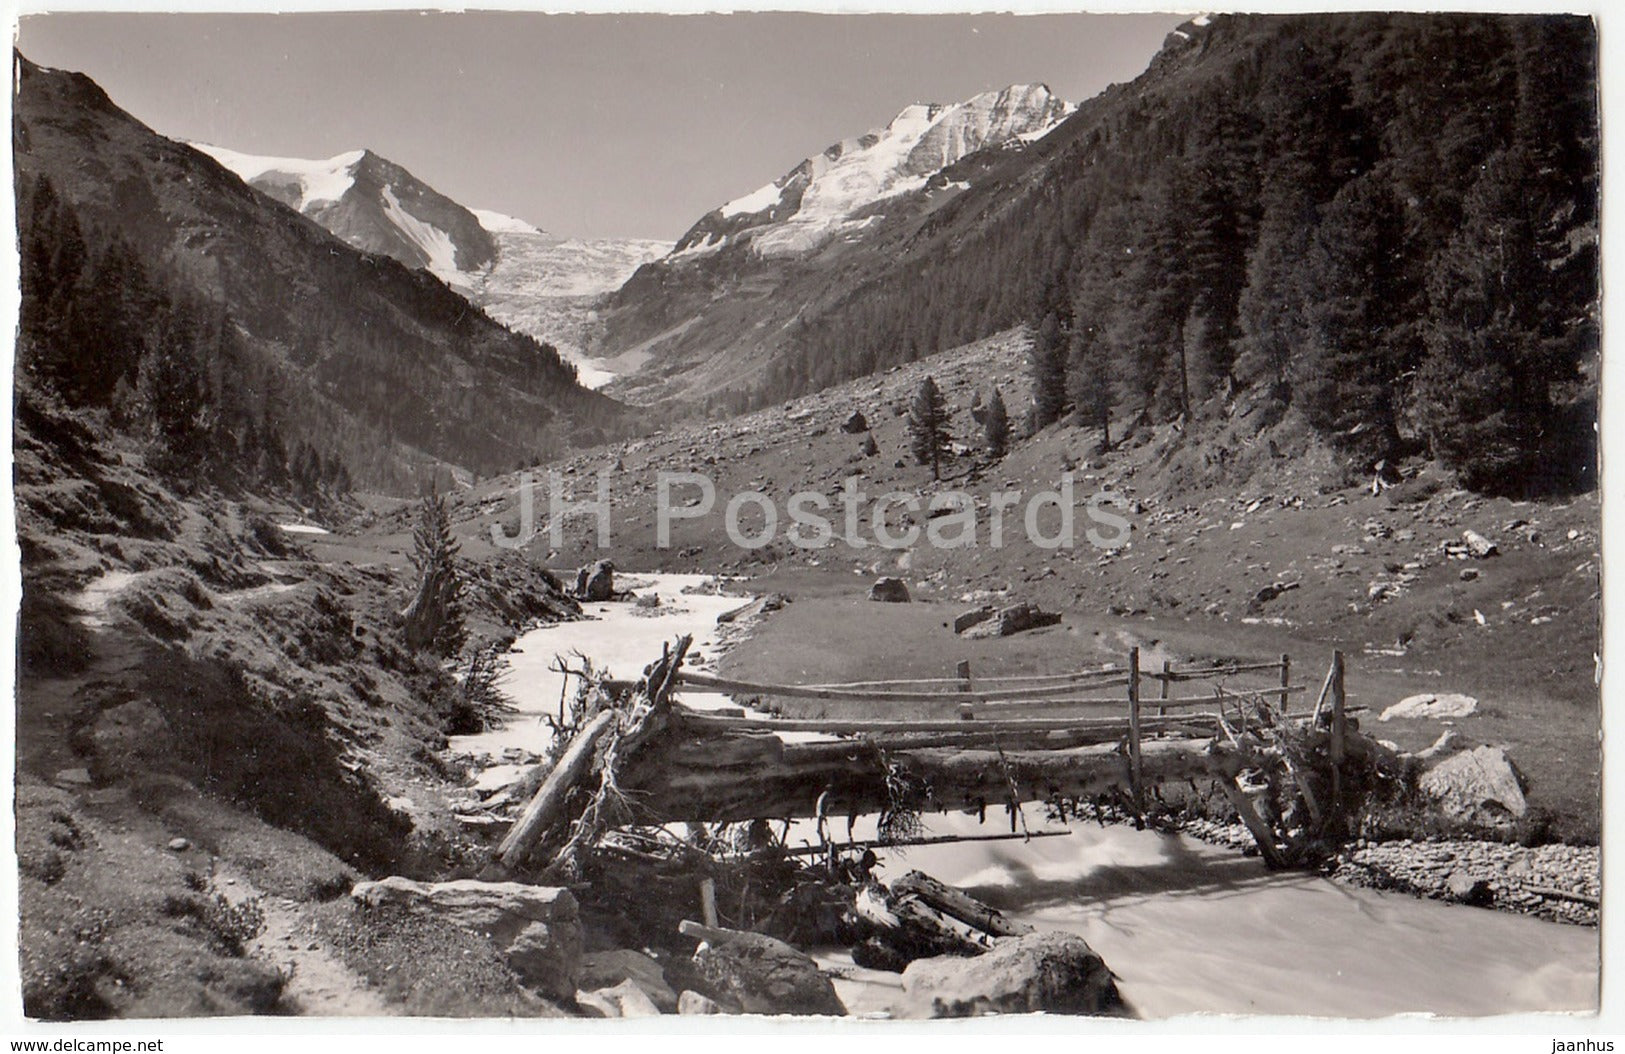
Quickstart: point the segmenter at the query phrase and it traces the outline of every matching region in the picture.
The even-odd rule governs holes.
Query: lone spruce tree
[[[463,583],[456,564],[459,546],[450,531],[448,510],[443,496],[435,494],[424,499],[418,523],[414,528],[414,550],[412,561],[418,573],[418,585],[413,600],[401,614],[406,644],[415,651],[425,651],[443,657],[455,655],[467,640],[463,606]]]
[[[1011,431],[1007,409],[1000,390],[995,387],[985,412],[983,424],[985,445],[989,456],[995,459],[1002,459],[1008,451]]]
[[[913,399],[908,418],[908,428],[911,450],[918,464],[932,466],[933,479],[940,480],[940,466],[942,458],[949,453],[949,437],[947,429],[947,414],[945,401],[933,378],[928,375],[922,382]]]

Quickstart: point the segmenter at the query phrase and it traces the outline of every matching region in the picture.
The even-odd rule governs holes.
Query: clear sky
[[[458,13],[368,12],[344,14],[53,14],[23,18],[18,46],[33,62],[87,72],[123,107],[164,135],[276,156],[325,157],[366,145],[465,205],[507,212],[565,236],[675,238],[706,211],[772,180],[828,144],[882,125],[911,101],[951,102],[1012,83],[1042,82],[1073,102],[1138,75],[1182,15],[548,15],[510,12]]]

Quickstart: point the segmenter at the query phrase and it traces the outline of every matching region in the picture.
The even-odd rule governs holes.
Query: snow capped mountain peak
[[[473,213],[484,229],[493,234],[517,234],[542,235],[546,232],[525,221],[493,210],[471,209]]]
[[[446,282],[462,286],[493,263],[498,253],[494,236],[471,211],[434,190],[401,166],[369,150],[352,150],[324,159],[304,159],[247,154],[208,144],[192,144],[260,191],[306,215],[357,248],[395,258],[410,267],[426,268]]]
[[[707,254],[735,240],[748,239],[754,251],[765,256],[802,252],[866,221],[853,215],[891,197],[922,189],[933,175],[969,154],[987,148],[1035,141],[1075,109],[1041,84],[1021,84],[985,92],[956,104],[914,103],[904,107],[886,126],[854,139],[843,140],[808,158],[777,180],[725,204],[702,219],[678,242],[673,255]]]
[[[345,152],[329,158],[316,160],[245,154],[210,144],[195,142],[188,145],[208,155],[252,185],[271,182],[290,187],[297,187],[297,207],[301,212],[318,203],[338,201],[353,184],[355,170],[369,152],[363,149]]]

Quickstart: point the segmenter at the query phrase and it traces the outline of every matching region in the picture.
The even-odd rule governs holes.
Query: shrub
[[[227,953],[240,957],[246,953],[246,946],[264,930],[264,912],[257,898],[251,897],[235,905],[221,894],[207,895],[195,892],[166,895],[160,910],[168,917],[193,919]]]
[[[500,728],[506,719],[518,710],[516,705],[498,685],[508,668],[508,660],[496,645],[477,648],[468,655],[467,664],[451,694],[445,730],[448,735],[472,734]]]

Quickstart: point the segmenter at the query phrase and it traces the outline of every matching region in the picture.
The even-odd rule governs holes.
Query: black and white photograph
[[[419,1021],[448,1033],[488,1018],[581,1040],[784,1024],[864,1043],[950,1017],[1133,1041],[1170,1022],[1392,1022],[1525,1032],[1513,1051],[1605,1050],[1602,901],[1604,672],[1603,413],[1601,16],[1586,12],[992,13],[83,10],[14,13],[11,143],[16,247],[8,608],[15,616],[13,961],[5,1035],[151,1040],[208,1018],[254,1033],[289,1018]]]

